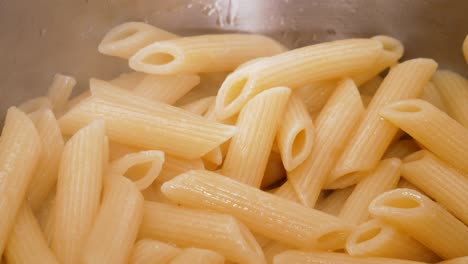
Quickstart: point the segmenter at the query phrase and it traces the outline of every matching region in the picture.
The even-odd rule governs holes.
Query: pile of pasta
[[[106,34],[98,48],[101,53],[128,60],[131,71],[110,80],[90,79],[89,90],[71,99],[71,94],[76,82],[73,77],[59,74],[55,76],[46,96],[35,98],[8,110],[0,142],[0,253],[3,263],[270,263],[363,263],[367,264],[468,263],[468,80],[453,71],[437,70],[438,64],[432,59],[420,58],[399,62],[404,50],[402,43],[388,36],[340,40],[289,50],[273,39],[255,34],[224,34],[181,37],[144,23],[130,22],[115,27]]]

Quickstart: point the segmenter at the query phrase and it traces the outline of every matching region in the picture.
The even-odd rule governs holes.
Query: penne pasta
[[[292,201],[298,203],[300,203],[300,201],[298,197],[297,196],[296,192],[293,187],[289,181],[287,181],[284,183],[278,188],[273,192],[273,194],[284,199]]]
[[[129,60],[129,66],[134,70],[151,74],[170,74],[232,71],[241,64],[255,58],[274,55],[283,51],[283,47],[274,40],[264,36],[249,34],[212,34],[210,35],[205,35],[186,37],[163,41],[158,41],[143,48],[134,54]]]
[[[415,185],[447,209],[467,225],[468,223],[468,212],[467,208],[468,194],[468,175],[464,175],[459,172],[442,161],[426,150],[422,150],[405,158],[402,168],[402,176]]]
[[[153,202],[145,202],[143,222],[140,227],[140,237],[155,239],[165,242],[174,243],[179,246],[190,246],[214,250],[223,255],[229,260],[241,263],[264,263],[264,258],[262,250],[249,230],[241,223],[231,216],[222,214],[184,208],[176,206]]]
[[[0,221],[0,256],[3,252],[15,222],[16,216],[26,195],[26,191],[29,183],[33,176],[34,170],[39,159],[41,148],[41,140],[33,123],[26,115],[15,107],[12,107],[8,109],[0,142]]]
[[[189,92],[193,88],[200,83],[200,76],[193,74],[179,74],[177,75],[146,75],[135,87],[132,91],[137,95],[145,98],[169,104],[173,104]]]
[[[184,264],[188,263],[195,264],[225,264],[225,258],[217,252],[210,250],[195,248],[186,248],[182,252],[169,262],[169,264]]]
[[[277,134],[277,142],[281,155],[284,166],[287,171],[291,171],[301,164],[310,155],[315,139],[315,130],[313,122],[309,114],[306,106],[298,95],[292,94],[287,105],[283,118],[283,122],[280,123]]]
[[[261,185],[261,189],[264,189],[269,187],[280,181],[286,177],[286,172],[283,166],[283,165],[280,154],[273,151],[272,151],[269,156],[264,175],[262,181]],[[293,190],[295,193],[294,189]]]
[[[57,264],[59,263],[52,251],[49,247],[42,233],[38,223],[29,206],[24,202],[17,214],[15,224],[12,229],[4,255],[7,262],[10,263],[25,264],[29,263],[48,264]]]
[[[464,256],[468,254],[468,249],[466,246],[468,242],[468,227],[449,213],[439,205],[427,197],[416,191],[408,189],[395,189],[379,196],[370,204],[369,209],[370,213],[374,216],[380,218],[408,234],[441,257],[447,259]]]
[[[133,248],[132,255],[129,263],[134,264],[139,264],[162,263],[168,263],[172,259],[182,252],[182,250],[174,246],[155,240],[143,239],[138,241]]]
[[[444,112],[448,112],[447,108],[444,102],[440,93],[437,88],[434,84],[433,82],[428,82],[428,83],[424,89],[421,98],[422,99],[430,103],[438,108],[442,111]],[[436,73],[433,77],[433,81],[437,73],[437,71]]]
[[[227,154],[221,171],[223,175],[227,176],[240,182],[259,188],[263,178],[268,160],[276,134],[280,124],[281,118],[286,108],[291,91],[285,87],[278,87],[261,93],[250,101],[242,110],[239,115],[236,126],[238,130],[231,140]]]
[[[376,40],[382,43],[383,49],[373,66],[366,71],[351,77],[358,87],[370,80],[386,69],[397,64],[399,59],[401,58],[404,52],[404,48],[402,43],[398,40],[394,38],[387,36],[383,35],[379,35],[371,38],[371,39]]]
[[[165,156],[163,152],[159,151],[153,151],[144,151],[128,154],[112,162],[109,166],[109,174],[114,175],[123,175],[133,181],[133,182],[139,190],[143,190],[150,186],[156,179],[160,173],[163,165]]]
[[[458,74],[454,72],[444,70],[440,70],[435,73],[433,77],[433,81],[436,85],[436,89],[439,93],[443,104],[446,108],[449,115],[460,123],[466,128],[468,128],[468,104],[466,103],[468,99],[468,80]],[[437,103],[434,105],[438,107]],[[445,109],[440,109],[443,111]]]
[[[40,96],[42,97],[37,97],[29,100],[23,103],[18,106],[18,109],[27,114],[43,109],[52,109],[53,107],[48,97],[44,96]]]
[[[141,151],[142,150],[134,147],[131,147],[127,145],[121,144],[114,142],[111,141],[109,144],[109,161],[111,161],[111,162],[121,158],[126,155],[137,152]]]
[[[341,253],[323,252],[305,252],[293,250],[289,250],[275,256],[273,260],[273,264],[425,264],[421,262],[406,260],[401,260],[390,258],[380,258],[376,257],[360,258],[353,257],[346,254]]]
[[[296,191],[299,198],[304,205],[313,208],[324,185],[328,176],[355,127],[364,110],[357,87],[352,80],[346,79],[339,84],[334,93],[325,106],[316,120],[316,138],[312,152],[304,162],[294,170],[288,173],[288,179]]]
[[[337,81],[333,80],[334,81],[330,81],[320,82],[316,84],[308,85],[302,87],[294,90],[293,94],[295,94],[302,99],[309,113],[312,117],[317,115],[322,109],[328,100],[334,92],[337,85]]]
[[[395,143],[391,144],[385,153],[383,157],[383,159],[394,158],[398,158],[402,159],[408,155],[417,151],[421,149],[420,148],[416,142],[414,140],[410,139],[404,139],[402,140],[396,141]]]
[[[399,182],[397,186],[397,188],[401,188],[412,189],[419,192],[424,194],[424,192],[414,185],[408,181],[401,177]]]
[[[351,186],[349,187],[335,190],[330,194],[321,200],[318,200],[315,206],[315,209],[331,215],[338,216],[343,206],[353,191],[355,186]]]
[[[133,245],[136,239],[139,227],[141,223],[143,215],[143,197],[134,183],[126,178],[121,176],[111,175],[107,183],[101,207],[97,215],[92,228],[87,238],[83,252],[82,258],[84,263],[128,263]]]
[[[43,147],[40,157],[33,176],[27,190],[26,200],[33,211],[37,211],[52,190],[57,180],[58,168],[64,145],[64,141],[60,129],[53,113],[50,109],[43,109],[33,113],[34,117],[30,116],[35,124],[38,133]]]
[[[400,178],[400,172],[401,160],[396,158],[389,158],[391,159],[382,160],[375,169],[369,172],[365,172],[365,175],[361,181],[357,183],[353,191],[344,204],[338,216],[346,222],[355,225],[360,224],[368,219],[369,217],[368,207],[374,198],[384,192],[395,188],[397,185]]]
[[[205,169],[203,163],[201,159],[193,159],[189,160],[176,157],[168,155],[166,155],[164,163],[160,173],[157,179],[158,182],[164,182],[170,180],[178,175],[186,172],[192,170],[201,170]]]
[[[422,145],[446,162],[468,174],[468,171],[468,137],[468,129],[461,125],[446,114],[429,103],[419,99],[406,100],[393,103],[388,105],[380,111],[380,115],[410,135]]]
[[[222,147],[216,147],[216,148],[206,154],[202,157],[203,161],[208,164],[212,164],[217,170],[217,167],[223,163],[223,154],[221,148]]]
[[[215,96],[209,96],[197,100],[187,104],[186,104],[180,107],[185,110],[199,115],[204,116],[207,111],[213,104],[215,100]]]
[[[73,77],[60,74],[55,74],[51,85],[48,90],[48,98],[52,106],[52,108],[55,114],[60,114],[64,111],[73,90],[76,84],[76,80]]]
[[[438,262],[438,264],[464,264],[468,262],[468,256],[464,256],[466,257],[454,258],[449,260]]]
[[[272,87],[283,86],[295,89],[314,82],[333,79],[343,76],[347,76],[364,71],[372,66],[382,51],[382,43],[376,40],[368,39],[347,39],[313,45],[285,52],[241,69],[228,76],[219,90],[216,102],[216,111],[218,118],[223,119],[227,118],[235,114],[253,97],[264,90]]]
[[[358,226],[349,236],[346,245],[346,250],[351,256],[360,257],[381,257],[403,259],[425,262],[434,262],[440,259],[438,256],[414,239],[405,233],[389,225],[378,219],[373,219]]]
[[[212,73],[201,73],[197,75],[200,77],[200,83],[186,94],[186,95],[177,101],[177,105],[181,106],[182,105],[187,104],[206,97],[212,96],[216,96],[218,90],[224,80],[229,73],[227,72],[214,72]]]
[[[144,149],[157,149],[169,154],[185,158],[199,158],[233,136],[237,129],[231,126],[223,125],[169,105],[152,101],[133,95],[126,91],[112,86],[105,82],[99,81],[100,85],[95,85],[92,90],[93,96],[69,111],[59,121],[62,131],[67,134],[71,134],[92,121],[99,119],[105,120],[106,126],[106,135],[114,142]]]
[[[398,130],[396,127],[386,120],[382,119],[378,112],[388,104],[400,100],[418,97],[436,69],[437,65],[433,60],[427,59],[413,59],[402,63],[392,68],[382,83],[365,112],[354,134],[351,138],[333,170],[327,180],[326,188],[342,188],[354,184],[359,181],[359,173],[354,172],[371,170],[375,167],[384,154]]]
[[[64,148],[60,164],[57,184],[57,188],[55,212],[55,226],[54,235],[52,241],[52,247],[60,263],[79,263],[81,255],[88,232],[91,230],[93,222],[98,211],[100,202],[105,151],[105,129],[103,121],[95,121],[77,132],[66,144]]]
[[[145,23],[139,22],[128,22],[119,25],[111,29],[104,37],[98,47],[99,52],[103,54],[128,59],[132,56],[139,50],[148,45],[156,41],[160,41],[175,38],[179,37],[178,36]]]
[[[201,208],[213,209],[223,213],[229,213],[247,225],[252,231],[274,240],[297,247],[307,248],[338,249],[344,247],[344,242],[350,230],[349,226],[334,217],[262,191],[215,173],[207,171],[189,171],[163,184],[161,191],[170,199],[181,204]]]
[[[267,263],[273,263],[273,260],[275,256],[287,250],[291,249],[291,247],[285,245],[274,241],[271,242],[263,248],[264,253],[267,261]]]
[[[108,81],[111,85],[117,86],[123,89],[130,90],[134,90],[141,81],[148,75],[140,72],[130,72],[126,73],[122,73],[117,77],[113,79]]]

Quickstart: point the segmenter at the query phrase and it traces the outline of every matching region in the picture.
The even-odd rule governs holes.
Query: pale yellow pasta
[[[170,199],[181,204],[201,208],[211,209],[232,215],[244,223],[254,232],[264,236],[293,246],[305,248],[338,249],[343,247],[346,238],[350,231],[350,227],[337,218],[276,196],[218,174],[207,171],[189,171],[163,184],[161,190]]]
[[[121,74],[117,77],[107,82],[111,83],[111,84],[127,90],[134,90],[137,85],[148,75],[140,72],[129,72],[127,73],[123,73]]]
[[[207,162],[210,164],[214,165],[216,168],[223,163],[223,154],[221,148],[222,147],[216,147],[216,148],[204,155],[202,158],[205,163]]]
[[[421,150],[419,146],[414,140],[410,139],[405,139],[397,141],[389,146],[383,157],[384,159],[391,158],[399,158],[401,159],[412,153],[417,152],[415,151]]]
[[[313,208],[330,172],[338,159],[338,158],[355,127],[364,110],[357,87],[352,80],[346,79],[339,84],[334,93],[322,110],[315,122],[316,128],[316,138],[312,152],[304,162],[294,170],[288,173],[288,181],[290,181],[296,191],[298,196],[303,204]]]
[[[168,264],[184,264],[188,263],[195,264],[225,264],[225,257],[216,252],[211,250],[195,248],[186,248],[179,254],[173,259]]]
[[[264,253],[267,261],[267,263],[273,263],[273,258],[278,254],[284,251],[291,249],[291,247],[280,243],[278,242],[272,241],[264,247],[263,248]]]
[[[165,157],[165,161],[161,170],[160,174],[157,179],[158,182],[164,182],[170,180],[176,176],[190,170],[201,170],[205,169],[203,163],[201,159],[185,159],[167,155]]]
[[[415,185],[451,212],[462,221],[468,225],[468,212],[467,208],[468,196],[468,174],[463,175],[459,172],[442,161],[426,150],[422,150],[405,158],[402,168],[402,176]]]
[[[276,139],[281,155],[284,166],[287,171],[291,171],[301,164],[310,155],[315,139],[315,128],[311,117],[308,112],[307,107],[299,96],[293,93],[290,98],[278,129]]]
[[[413,184],[408,181],[402,177],[401,177],[399,182],[398,183],[397,188],[403,188],[412,189],[424,194],[424,192]]]
[[[175,38],[177,38],[177,35],[171,33],[142,22],[128,22],[119,25],[111,29],[104,37],[98,47],[98,51],[106,55],[121,57],[121,58],[128,59],[132,56],[139,50],[148,45],[156,41],[160,41]]]
[[[289,181],[287,181],[284,183],[272,193],[276,195],[276,196],[298,203],[300,203],[300,201],[293,186],[292,185]]]
[[[84,247],[82,259],[83,263],[128,263],[133,245],[136,239],[143,215],[143,197],[135,184],[126,178],[121,176],[111,175],[106,185],[101,207],[97,215]]]
[[[434,262],[440,259],[437,255],[418,242],[407,234],[384,222],[378,219],[373,219],[358,226],[350,235],[347,240],[346,246],[346,250],[351,256],[362,257],[381,257],[403,259],[426,262]]]
[[[433,77],[433,81],[436,86],[436,88],[440,95],[443,103],[446,108],[449,115],[451,116],[465,127],[468,128],[468,80],[462,76],[454,72],[445,70],[440,70],[435,73]]]
[[[31,263],[46,264],[57,264],[59,263],[45,240],[38,223],[34,215],[29,206],[24,202],[17,214],[15,224],[9,236],[8,242],[4,254],[5,258],[8,263],[25,264]]]
[[[163,152],[159,151],[151,150],[147,150],[149,151],[144,151],[128,154],[112,162],[109,166],[109,174],[116,175],[123,175],[132,180],[139,190],[143,190],[150,186],[155,180],[159,175],[163,165],[165,156]]]
[[[377,40],[381,42],[383,46],[383,50],[376,61],[373,66],[366,71],[362,73],[352,76],[353,81],[359,86],[372,79],[381,72],[390,67],[395,65],[402,56],[404,51],[404,47],[400,41],[394,38],[388,36],[382,35],[371,37],[371,39]]]
[[[433,82],[428,82],[428,83],[424,89],[421,98],[422,99],[432,104],[441,110],[445,112],[448,112],[447,108],[444,102],[440,92],[439,92],[437,87],[435,86]],[[437,76],[437,71],[435,75],[434,73],[433,79],[434,81],[436,74]]]
[[[372,101],[372,97],[367,95],[361,95],[361,99],[364,107],[367,108],[371,101]]]
[[[114,142],[111,141],[109,144],[109,161],[113,161],[123,157],[124,156],[133,153],[141,151],[141,149],[122,144],[121,144]]]
[[[215,100],[215,96],[209,96],[197,100],[187,104],[181,106],[181,108],[185,110],[199,115],[204,116],[207,111],[213,104]]]
[[[145,202],[143,222],[140,227],[140,237],[155,239],[165,242],[174,243],[179,247],[190,246],[208,249],[216,251],[223,255],[229,260],[240,263],[264,263],[264,256],[260,247],[253,236],[247,228],[233,217],[228,215],[198,210],[188,209],[171,205],[153,202]]]
[[[150,75],[145,76],[135,87],[133,90],[134,93],[142,97],[153,100],[169,104],[173,104],[189,92],[193,88],[200,83],[200,76],[193,74],[162,75]]]
[[[335,167],[328,178],[326,188],[342,188],[354,184],[359,180],[359,176],[355,172],[370,170],[375,167],[384,154],[398,130],[396,127],[389,122],[381,118],[379,113],[384,106],[392,102],[420,96],[425,86],[431,77],[438,64],[429,59],[413,59],[402,63],[392,68],[382,83],[365,112],[355,132],[338,161]]]
[[[465,257],[455,258],[449,260],[438,262],[438,264],[464,264],[468,263],[468,256]],[[467,60],[468,62],[468,59]]]
[[[151,201],[164,203],[169,204],[175,204],[171,201],[161,192],[160,187],[162,186],[163,182],[156,181],[150,186],[144,190],[141,191],[142,194],[146,202],[147,201]]]
[[[91,229],[100,204],[104,160],[105,132],[104,122],[100,121],[95,121],[77,132],[66,144],[64,148],[60,164],[57,184],[57,188],[55,212],[55,226],[54,235],[52,241],[52,247],[60,263],[79,263],[86,237]]]
[[[281,180],[286,177],[286,172],[283,166],[283,165],[280,154],[276,152],[272,151],[269,156],[264,175],[262,181],[261,185],[261,189],[264,189]]]
[[[278,87],[261,93],[250,101],[240,112],[236,126],[238,130],[231,140],[229,147],[221,172],[224,175],[243,183],[259,188],[262,180],[275,137],[277,131],[282,120],[281,118],[286,108],[291,91],[287,88],[283,87]]]
[[[55,74],[51,85],[48,90],[48,97],[51,104],[53,108],[54,113],[59,114],[63,113],[73,90],[74,86],[76,85],[76,81],[73,77],[60,74]]]
[[[10,233],[14,225],[16,215],[20,208],[26,195],[26,191],[29,183],[33,176],[35,167],[39,159],[41,148],[41,140],[32,121],[22,112],[14,107],[9,108],[6,116],[5,123],[2,133],[0,143],[0,241],[0,256],[4,250]]]
[[[465,60],[468,64],[468,35],[467,35],[464,40],[462,46],[462,51],[464,55]]]
[[[66,106],[65,112],[69,111],[71,109],[75,106],[82,102],[86,99],[90,97],[91,95],[91,94],[90,90],[87,90],[85,91],[69,100],[69,101]]]
[[[52,109],[53,107],[48,97],[44,96],[40,96],[29,100],[24,102],[18,106],[18,109],[26,113],[30,113],[45,108]]]
[[[316,204],[315,209],[319,210],[328,214],[338,216],[344,204],[353,191],[354,190],[354,186],[350,186],[350,187],[335,190],[330,194],[321,200],[318,200]]]
[[[132,255],[129,263],[134,264],[142,264],[163,263],[167,263],[176,256],[182,252],[182,250],[172,245],[155,240],[146,239],[142,239],[137,242],[133,248]]]
[[[359,258],[350,256],[347,254],[340,253],[322,252],[306,252],[293,250],[289,250],[275,256],[273,260],[273,264],[424,264],[424,262],[420,262],[407,260],[402,260],[391,258],[383,258],[375,257]]]
[[[468,129],[464,127],[439,109],[427,102],[419,99],[400,101],[390,104],[385,107],[380,111],[380,115],[410,135],[422,145],[444,161],[468,174]]]
[[[191,90],[183,97],[177,101],[177,105],[184,105],[202,98],[216,95],[219,88],[226,77],[230,73],[226,72],[213,72],[211,73],[201,73],[197,75],[200,77],[200,82],[195,88]]]
[[[33,113],[34,117],[30,115],[35,125],[43,146],[41,154],[33,176],[27,190],[27,194],[26,198],[33,211],[37,211],[41,205],[45,200],[53,188],[56,183],[59,164],[64,145],[64,141],[60,129],[53,113],[50,109],[43,109]]]
[[[101,81],[100,85],[93,86],[92,97],[76,106],[60,118],[59,122],[63,133],[68,134],[73,133],[91,121],[101,119],[106,122],[106,133],[110,140],[115,142],[145,149],[156,149],[184,158],[199,158],[233,136],[237,129],[234,127],[220,124],[194,114],[166,104],[149,100],[133,95],[128,91],[123,90]]]
[[[249,100],[257,94],[266,89],[279,86],[285,86],[292,89],[296,89],[308,84],[319,81],[332,79],[357,73],[367,70],[373,65],[382,51],[382,43],[376,40],[366,39],[347,39],[313,45],[285,52],[241,69],[228,76],[219,90],[216,103],[216,111],[219,118],[224,119],[236,114],[246,103]]]
[[[395,188],[397,185],[400,178],[400,172],[401,160],[396,158],[389,158],[381,161],[374,170],[367,172],[362,172],[365,174],[362,180],[357,183],[353,191],[344,204],[338,216],[346,222],[355,225],[360,224],[368,219],[369,217],[368,207],[374,198],[384,192]]]
[[[274,55],[280,53],[283,49],[281,45],[272,39],[261,35],[245,34],[213,34],[179,38],[169,40],[156,42],[145,47],[134,54],[129,60],[129,66],[133,69],[137,71],[153,74],[169,74],[231,71],[241,64],[247,61],[255,58]]]
[[[374,96],[378,89],[382,83],[383,82],[383,78],[377,75],[378,76],[376,76],[359,87],[360,92],[362,95],[373,96]]]
[[[337,85],[337,81],[333,80],[334,81],[325,81],[310,85],[307,85],[297,89],[295,89],[293,93],[297,95],[302,99],[308,110],[311,116],[315,116],[319,113],[333,93]]]
[[[45,238],[47,242],[48,246],[51,246],[53,238],[54,238],[55,234],[56,213],[55,210],[56,210],[55,195],[53,201],[48,205],[47,212],[46,216],[42,223],[40,221],[41,228],[43,232]]]
[[[468,254],[468,247],[466,247],[468,240],[468,227],[461,222],[439,205],[427,197],[416,191],[409,189],[395,189],[379,196],[369,205],[369,210],[372,215],[381,219],[400,229],[443,258],[447,259],[464,256]]]

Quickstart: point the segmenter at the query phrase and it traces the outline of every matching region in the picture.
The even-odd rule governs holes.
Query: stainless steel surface
[[[44,94],[55,71],[76,76],[81,87],[86,87],[88,77],[108,78],[127,68],[123,60],[100,55],[97,51],[97,46],[104,33],[113,26],[126,21],[144,21],[181,34],[194,34],[202,32],[231,31],[259,32],[272,36],[291,48],[318,42],[355,36],[367,37],[377,34],[386,34],[402,39],[406,49],[405,57],[431,57],[436,59],[443,68],[452,68],[466,76],[468,69],[462,58],[461,48],[462,40],[468,32],[468,0],[264,0],[75,0],[71,1],[57,0],[0,0],[0,115],[4,114],[6,108],[28,98]]]

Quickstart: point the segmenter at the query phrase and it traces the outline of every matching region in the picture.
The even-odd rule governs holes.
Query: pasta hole
[[[145,177],[151,168],[152,166],[152,161],[148,161],[148,162],[137,164],[131,167],[124,173],[126,177],[130,179],[135,182]]]
[[[171,54],[163,52],[156,52],[146,57],[143,61],[143,62],[147,64],[158,65],[162,65],[167,64],[174,60],[176,58]]]
[[[420,206],[420,202],[416,201],[410,197],[404,196],[406,197],[398,197],[391,199],[386,200],[383,204],[384,206],[402,209],[409,209],[416,208]]]
[[[304,148],[306,144],[306,133],[305,129],[303,129],[297,134],[296,134],[295,138],[294,138],[291,150],[292,157],[293,159],[304,151]]]
[[[139,32],[137,31],[139,30],[132,28],[128,28],[130,29],[127,29],[118,33],[113,36],[112,37],[110,41],[119,41],[125,39],[126,39]]]
[[[356,243],[360,243],[365,242],[374,238],[378,235],[379,235],[382,230],[380,227],[375,227],[377,228],[373,228],[362,233],[357,237],[356,242]]]
[[[225,97],[224,104],[226,106],[230,104],[236,99],[238,98],[242,91],[244,87],[247,82],[247,78],[242,78],[242,79],[235,82],[230,88],[227,93]]]

